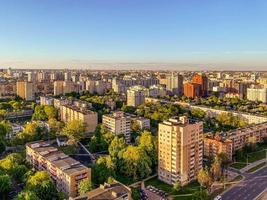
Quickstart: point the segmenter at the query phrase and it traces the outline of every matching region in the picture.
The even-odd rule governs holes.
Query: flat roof
[[[60,151],[56,148],[51,145],[51,143],[44,141],[38,141],[36,142],[28,143],[25,145],[34,150],[35,153],[37,153],[52,164],[63,171],[65,173],[69,175],[73,174],[85,169],[89,169],[78,161],[74,159]]]

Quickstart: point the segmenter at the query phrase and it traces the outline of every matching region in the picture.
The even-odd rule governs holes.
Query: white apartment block
[[[131,106],[136,107],[144,103],[145,102],[146,88],[145,88],[142,86],[133,86],[129,88],[128,87],[127,94],[127,106]]]
[[[251,101],[260,101],[264,103],[267,103],[267,88],[247,88],[247,99]]]

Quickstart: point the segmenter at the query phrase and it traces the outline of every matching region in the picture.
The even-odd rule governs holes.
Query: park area
[[[191,200],[192,198],[192,194],[200,190],[200,185],[195,181],[196,182],[192,182],[185,186],[180,188],[178,191],[174,190],[173,186],[167,184],[157,179],[159,178],[156,177],[154,178],[149,180],[145,182],[145,185],[146,187],[150,185],[155,187],[159,189],[164,191],[173,197],[174,200]]]

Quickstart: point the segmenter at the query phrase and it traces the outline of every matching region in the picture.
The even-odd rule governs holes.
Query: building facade
[[[199,171],[202,167],[203,155],[203,123],[201,122],[190,123],[187,118],[188,117],[183,116],[178,119],[170,119],[159,124],[158,133],[158,140],[159,144],[158,149],[158,178],[163,181],[169,184],[173,184],[177,182],[181,182],[181,185],[185,185],[196,178]]]
[[[130,143],[131,139],[131,117],[124,114],[126,113],[123,112],[113,112],[115,113],[103,115],[102,122],[103,126],[109,131],[117,135],[124,135],[125,139],[127,143]]]
[[[86,133],[89,133],[94,132],[98,123],[98,115],[97,113],[87,109],[87,108],[80,107],[73,105],[63,105],[61,106],[60,107],[60,115],[61,121],[67,122],[75,120],[79,120],[83,122],[85,125]]]
[[[48,142],[42,141],[36,141],[31,143],[26,144],[26,158],[29,163],[37,170],[43,170],[47,172],[55,183],[58,191],[61,191],[71,197],[76,197],[78,194],[78,185],[82,180],[87,178],[91,181],[91,169],[86,167],[79,162],[59,151]]]
[[[34,91],[33,84],[32,82],[22,81],[17,81],[17,95],[23,99],[27,101],[30,101],[34,100]]]
[[[130,87],[127,91],[127,106],[131,106],[136,107],[144,103],[145,101],[146,89],[144,87],[140,86],[132,86],[134,87]]]

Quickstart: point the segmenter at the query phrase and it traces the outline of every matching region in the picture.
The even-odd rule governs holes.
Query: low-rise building
[[[113,182],[109,184],[107,183],[102,184],[97,188],[91,191],[90,191],[83,195],[79,196],[75,198],[71,198],[70,200],[130,200],[132,199],[131,194],[131,189],[125,185],[116,181],[113,181]]]
[[[44,141],[37,141],[26,144],[26,160],[31,163],[36,170],[43,170],[47,172],[55,183],[58,191],[61,191],[71,197],[76,197],[78,194],[78,185],[82,180],[87,178],[91,181],[91,169],[86,167],[79,162],[61,152],[56,148],[51,145],[51,143]]]
[[[225,153],[229,156],[228,157],[232,159],[232,155],[238,150],[242,149],[243,148],[250,143],[258,143],[263,142],[264,138],[266,138],[267,136],[267,122],[259,124],[258,124],[251,126],[237,129],[222,133],[218,136],[214,138],[212,137],[208,137],[204,139],[204,155],[209,156],[214,156],[218,154],[219,153]]]

